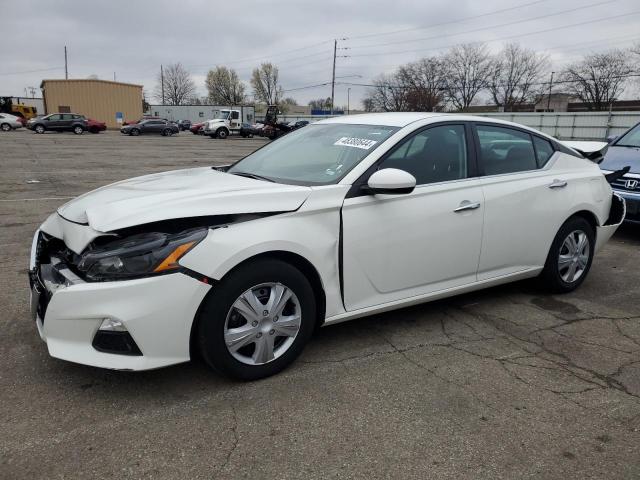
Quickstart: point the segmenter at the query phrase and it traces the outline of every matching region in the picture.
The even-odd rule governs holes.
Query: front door
[[[395,195],[357,195],[346,199],[343,206],[343,275],[345,308],[350,311],[445,290],[475,282],[480,251],[483,220],[483,197],[479,178],[473,178],[473,146],[470,142],[469,128],[462,124],[443,124],[424,129],[406,138],[380,162],[378,169],[397,168],[407,171],[416,177],[417,185],[412,193]]]

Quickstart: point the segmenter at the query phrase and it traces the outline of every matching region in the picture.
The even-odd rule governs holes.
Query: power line
[[[42,69],[23,71],[14,72],[0,73],[1,76],[16,75],[34,73],[35,73],[58,70],[64,70],[64,67],[54,67],[52,68]]]
[[[535,17],[530,17],[525,19],[494,25],[480,27],[472,30],[466,30],[462,32],[458,32],[449,34],[445,33],[423,38],[390,42],[350,47],[352,49],[374,48],[376,47],[393,45],[405,43],[417,42],[467,34],[472,33],[519,24],[551,17],[573,12],[578,10],[582,10],[615,2],[616,0],[607,0],[587,5],[564,10],[553,13],[546,14]]]
[[[347,37],[348,40],[373,37],[376,36],[384,36],[413,31],[429,29],[452,24],[465,22],[465,21],[489,16],[508,11],[519,9],[536,4],[545,2],[550,0],[537,0],[532,2],[531,2],[489,12],[483,14],[466,17],[461,19],[437,23],[425,26],[398,30],[380,33],[373,33]]]
[[[560,29],[570,28],[618,18],[631,16],[640,13],[640,10],[606,17],[601,17],[592,20],[574,23],[536,31],[500,37],[492,39],[488,42],[492,42],[516,38],[554,31]],[[425,49],[416,49],[395,51],[391,51],[365,54],[359,54],[349,55],[349,57],[364,57],[408,53],[414,53],[427,51],[440,50],[456,46],[462,45],[462,43],[456,43],[438,47],[434,47]],[[483,43],[481,42],[472,42],[475,43]]]

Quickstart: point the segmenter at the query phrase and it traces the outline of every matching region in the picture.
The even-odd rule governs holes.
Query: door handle
[[[554,179],[552,183],[548,185],[548,188],[552,189],[559,188],[563,188],[567,186],[567,182],[562,180]]]
[[[460,206],[452,211],[456,213],[465,211],[469,210],[473,210],[479,208],[481,204],[479,203],[481,202],[471,202],[467,200],[460,202]]]

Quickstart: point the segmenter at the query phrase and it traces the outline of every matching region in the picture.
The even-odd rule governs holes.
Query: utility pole
[[[546,111],[549,112],[550,110],[550,104],[551,96],[553,81],[553,77],[555,72],[552,71],[551,74],[549,88],[549,92],[548,96],[547,107]]]
[[[334,42],[333,63],[332,79],[331,100],[331,105],[330,114],[333,115],[334,108],[334,104],[335,82],[335,73],[336,65],[337,43],[337,38]]]
[[[350,86],[347,90],[347,115],[351,114],[350,113],[350,92],[351,88]]]
[[[116,82],[116,72],[113,72],[113,81]]]
[[[64,49],[65,68],[65,79],[68,79],[68,68],[67,51],[67,47],[65,44]]]
[[[161,63],[161,84],[162,102],[163,106],[165,103],[165,97],[164,82],[163,67]]]

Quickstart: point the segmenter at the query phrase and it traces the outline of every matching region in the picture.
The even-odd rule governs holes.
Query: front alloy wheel
[[[253,380],[276,374],[293,362],[302,351],[315,327],[317,313],[315,295],[310,282],[302,272],[289,263],[273,258],[262,258],[239,266],[214,285],[201,306],[194,333],[203,358],[209,366],[227,376],[241,380]]]
[[[301,307],[296,295],[287,287],[279,283],[270,282],[254,286],[241,294],[233,304],[226,317],[224,336],[227,349],[236,360],[249,365],[259,365],[268,363],[283,355],[292,345],[300,329],[301,323]]]
[[[35,128],[35,132],[39,134],[43,134],[45,131],[45,130],[44,126],[40,125],[37,125]]]
[[[1,130],[7,132],[11,130],[12,127],[7,123],[2,123],[2,125],[0,125]]]

